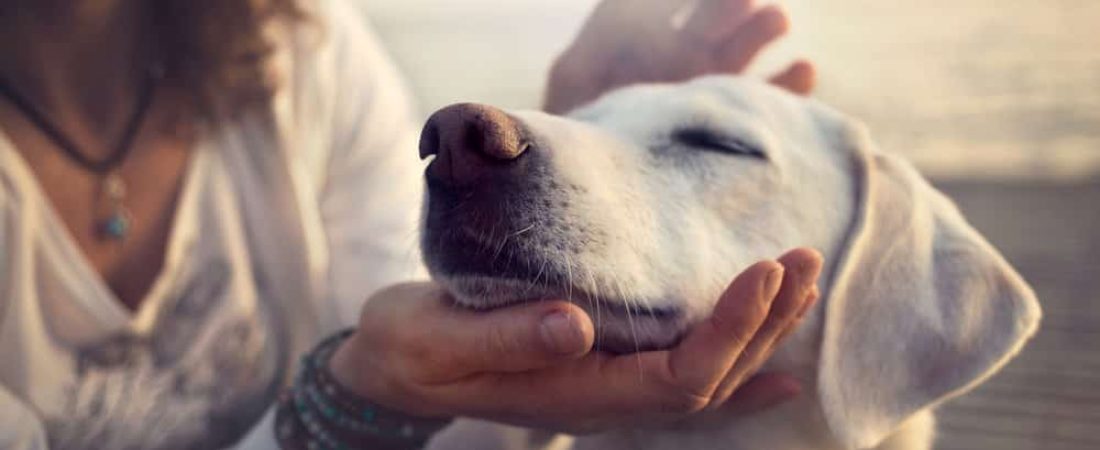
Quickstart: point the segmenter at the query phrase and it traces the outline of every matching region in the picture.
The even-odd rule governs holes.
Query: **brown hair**
[[[269,67],[270,60],[275,51],[275,45],[269,32],[272,26],[286,25],[295,26],[309,18],[299,0],[158,0],[150,3],[166,80],[190,90],[204,114],[221,116],[228,115],[232,116],[253,108],[266,106],[278,86],[278,78],[273,76]]]

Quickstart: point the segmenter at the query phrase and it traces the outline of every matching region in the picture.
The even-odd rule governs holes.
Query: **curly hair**
[[[310,19],[300,0],[159,0],[150,3],[152,10],[152,18],[166,79],[192,92],[204,114],[235,115],[253,108],[266,106],[278,86],[279,79],[270,72],[269,61],[275,52],[275,45],[269,32],[272,26],[284,25],[295,26]]]

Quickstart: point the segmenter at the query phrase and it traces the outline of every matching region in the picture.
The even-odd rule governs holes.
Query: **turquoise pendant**
[[[109,173],[104,181],[103,193],[110,205],[111,214],[100,224],[101,234],[106,238],[118,241],[122,241],[126,238],[131,227],[131,217],[128,210],[122,205],[126,195],[126,187],[124,182],[120,176],[116,173]]]
[[[126,215],[121,212],[116,212],[109,218],[102,223],[102,231],[106,236],[116,240],[120,240],[126,237],[130,227],[130,223]]]

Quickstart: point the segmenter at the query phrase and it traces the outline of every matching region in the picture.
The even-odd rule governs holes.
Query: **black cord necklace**
[[[26,118],[43,132],[66,156],[86,170],[100,176],[102,180],[101,194],[109,203],[109,212],[106,218],[98,221],[97,226],[100,237],[122,241],[127,235],[132,223],[132,216],[123,203],[126,195],[125,182],[116,171],[132,150],[134,139],[141,125],[151,103],[159,75],[159,70],[149,69],[138,97],[135,109],[125,126],[122,137],[112,152],[104,158],[97,160],[88,156],[25,97],[18,92],[4,79],[0,76],[0,94],[8,99]]]

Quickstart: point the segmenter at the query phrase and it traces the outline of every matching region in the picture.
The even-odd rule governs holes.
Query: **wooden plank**
[[[1044,320],[1039,333],[1017,358],[999,374],[972,393],[948,404],[939,411],[941,437],[937,441],[938,449],[1100,449],[1100,300],[1100,203],[1100,180],[1074,185],[1058,185],[967,183],[947,183],[939,186],[954,197],[973,224],[997,246],[1034,287],[1044,307]],[[1046,246],[1042,241],[1046,236],[1054,236],[1059,244]]]

